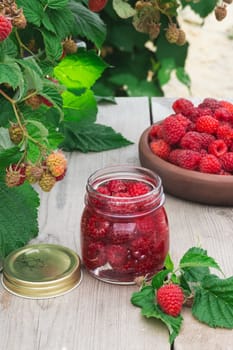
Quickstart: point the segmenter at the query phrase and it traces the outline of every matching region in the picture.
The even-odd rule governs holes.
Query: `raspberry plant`
[[[108,66],[97,54],[106,36],[106,29],[103,21],[84,4],[78,0],[0,0],[0,102],[1,106],[0,117],[0,181],[1,203],[0,228],[1,234],[0,257],[4,257],[12,250],[23,245],[38,234],[37,213],[39,198],[37,191],[31,185],[39,186],[43,191],[50,191],[56,183],[64,178],[67,168],[66,158],[60,149],[64,151],[99,151],[129,145],[129,141],[109,127],[96,123],[97,99],[92,90],[93,85]],[[95,49],[79,47],[83,40],[90,42]],[[11,225],[8,231],[9,221]]]

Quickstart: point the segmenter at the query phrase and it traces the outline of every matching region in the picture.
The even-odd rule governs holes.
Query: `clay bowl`
[[[164,160],[155,155],[150,149],[148,139],[148,137],[150,126],[142,134],[139,141],[139,156],[140,162],[143,167],[148,168],[156,173],[161,177],[164,189],[165,192],[179,198],[208,205],[229,206],[233,206],[233,176],[229,175],[229,176],[206,174],[195,171],[183,169]]]

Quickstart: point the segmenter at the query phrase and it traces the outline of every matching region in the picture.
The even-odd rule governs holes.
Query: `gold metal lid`
[[[79,285],[82,277],[80,260],[77,254],[69,248],[58,245],[50,244],[36,244],[32,245],[28,245],[22,248],[16,250],[9,254],[4,261],[2,281],[3,286],[10,292],[16,295],[28,298],[37,299],[49,298],[62,295],[66,293]]]

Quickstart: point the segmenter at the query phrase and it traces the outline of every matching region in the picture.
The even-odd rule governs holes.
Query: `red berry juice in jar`
[[[164,207],[164,194],[160,177],[151,171],[142,167],[126,166],[115,166],[101,169],[97,171],[89,177],[86,188],[85,205],[81,220],[81,238],[82,260],[88,272],[98,279],[106,282],[120,284],[134,284],[137,277],[144,276],[148,280],[157,272],[163,269],[164,261],[169,249],[169,232],[167,216]]]

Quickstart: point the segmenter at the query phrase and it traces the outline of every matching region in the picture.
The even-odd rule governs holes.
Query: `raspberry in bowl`
[[[233,184],[233,104],[227,101],[206,98],[202,102],[195,106],[191,101],[181,98],[174,101],[171,107],[173,111],[164,118],[145,130],[141,136],[139,142],[139,156],[141,165],[156,172],[161,177],[165,192],[182,199],[198,202],[204,204],[230,206],[233,204],[232,188]]]
[[[98,170],[90,176],[87,183],[84,208],[81,220],[81,239],[82,261],[87,270],[93,277],[106,282],[118,284],[134,284],[136,278],[142,276],[149,279],[164,267],[164,261],[169,249],[169,232],[167,216],[164,207],[164,195],[161,180],[158,175],[147,169],[140,167],[121,165]]]

